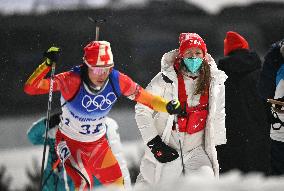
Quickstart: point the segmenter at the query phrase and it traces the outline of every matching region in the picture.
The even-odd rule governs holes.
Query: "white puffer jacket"
[[[225,114],[225,88],[224,83],[227,77],[223,71],[218,70],[215,62],[211,56],[207,53],[206,57],[210,66],[211,76],[211,82],[209,90],[209,112],[204,132],[205,140],[204,139],[205,150],[211,161],[216,178],[219,177],[219,166],[217,158],[217,154],[215,146],[226,143]],[[160,135],[162,139],[166,144],[176,142],[172,140],[177,138],[173,135],[172,127],[174,116],[166,113],[157,113],[141,104],[137,104],[135,108],[136,113],[135,118],[145,144],[152,139],[157,135]],[[162,96],[166,99],[171,100],[178,97],[177,80],[177,76],[173,68],[174,61],[178,54],[178,50],[173,50],[163,55],[161,62],[161,72],[156,75],[149,84],[146,89],[153,94]],[[152,183],[158,182],[163,174],[168,174],[167,171],[171,174],[175,171],[181,171],[180,158],[172,162],[163,164],[158,162],[154,157],[149,148],[145,145],[145,154],[142,160],[140,169],[143,177],[147,182]],[[178,151],[179,151],[179,145],[170,145]],[[163,75],[167,77],[170,81],[167,80]]]

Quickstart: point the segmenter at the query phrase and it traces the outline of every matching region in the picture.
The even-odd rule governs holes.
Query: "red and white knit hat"
[[[111,50],[110,43],[106,41],[92,41],[84,47],[84,60],[86,64],[90,67],[109,67],[114,65],[113,59],[113,55]]]
[[[179,55],[182,56],[187,49],[193,47],[197,47],[201,49],[203,51],[204,55],[204,57],[207,52],[207,48],[205,43],[201,37],[196,33],[181,33],[179,37],[179,45],[180,43],[179,51]]]
[[[231,52],[234,50],[239,49],[249,49],[249,46],[247,41],[246,40],[246,39],[236,32],[232,31],[228,31],[224,40],[224,56],[226,56]]]

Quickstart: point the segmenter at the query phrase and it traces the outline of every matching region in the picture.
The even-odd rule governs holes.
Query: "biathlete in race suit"
[[[123,179],[120,167],[110,148],[109,144],[106,138],[106,126],[105,121],[107,115],[117,100],[122,95],[130,99],[145,105],[154,110],[162,112],[167,112],[171,114],[178,114],[182,111],[178,101],[168,101],[159,96],[152,95],[145,90],[126,75],[114,69],[113,56],[111,50],[110,43],[106,41],[91,41],[84,49],[83,65],[76,66],[69,71],[57,74],[54,77],[53,91],[60,91],[61,95],[61,104],[62,108],[61,123],[56,135],[56,145],[57,153],[68,174],[74,183],[76,190],[92,190],[94,185],[92,176],[95,176],[98,181],[103,185],[110,184],[123,185]],[[48,94],[50,86],[50,78],[45,78],[51,68],[51,65],[58,60],[60,49],[56,47],[52,47],[46,51],[44,55],[46,59],[34,72],[25,83],[24,90],[29,95]]]

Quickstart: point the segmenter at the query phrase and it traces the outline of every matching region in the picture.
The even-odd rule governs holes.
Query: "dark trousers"
[[[284,175],[284,142],[274,141],[276,140],[271,140],[271,175]]]

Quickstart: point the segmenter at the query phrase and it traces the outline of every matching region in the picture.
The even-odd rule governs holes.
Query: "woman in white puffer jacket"
[[[171,178],[178,178],[184,171],[186,175],[196,173],[204,172],[208,175],[219,177],[219,167],[217,159],[217,154],[215,146],[226,143],[225,117],[225,90],[224,83],[227,77],[223,71],[218,70],[213,58],[207,52],[206,45],[201,37],[195,33],[181,33],[179,39],[180,45],[179,49],[168,52],[162,57],[161,64],[161,72],[154,77],[148,86],[147,90],[168,99],[178,98],[182,107],[186,114],[177,117],[164,113],[154,111],[138,103],[135,108],[136,114],[135,118],[145,144],[145,154],[141,162],[140,171],[137,180],[137,184],[142,183],[153,184]],[[181,160],[181,149],[182,147],[183,161],[183,166]],[[179,144],[180,139],[181,145]]]

